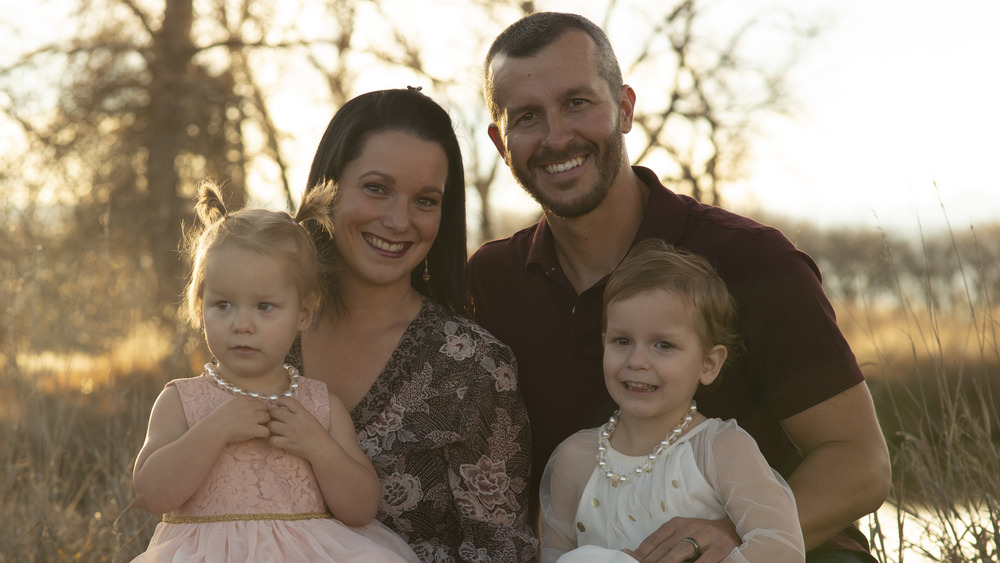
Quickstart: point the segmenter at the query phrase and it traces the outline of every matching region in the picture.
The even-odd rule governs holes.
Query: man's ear
[[[627,133],[631,130],[633,123],[634,112],[636,97],[635,91],[629,85],[625,84],[622,88],[620,95],[620,119],[622,134]]]
[[[496,125],[491,123],[488,128],[488,132],[489,136],[497,150],[503,159],[506,160],[506,149],[500,130]]]
[[[699,378],[701,385],[709,385],[716,379],[727,357],[728,353],[725,346],[719,344],[710,349],[703,360],[702,372]]]

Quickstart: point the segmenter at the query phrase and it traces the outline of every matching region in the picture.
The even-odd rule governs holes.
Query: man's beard
[[[551,152],[543,152],[528,158],[527,171],[511,164],[509,151],[507,161],[514,177],[524,190],[542,207],[546,214],[561,218],[576,218],[588,214],[598,207],[606,197],[612,183],[616,180],[620,167],[624,137],[617,126],[615,131],[606,138],[603,151],[594,143],[577,143],[568,147],[559,154]],[[565,201],[547,195],[532,181],[531,170],[540,170],[539,174],[545,174],[544,170],[538,166],[538,162],[556,162],[569,159],[578,154],[589,153],[589,158],[596,158],[597,176],[585,192],[574,200]]]

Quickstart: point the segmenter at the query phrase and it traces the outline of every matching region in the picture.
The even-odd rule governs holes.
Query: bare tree
[[[786,76],[796,63],[801,45],[815,36],[817,29],[798,22],[789,13],[769,12],[758,15],[727,35],[710,37],[706,31],[698,31],[712,18],[710,1],[680,0],[639,11],[641,20],[652,22],[649,28],[630,26],[631,42],[641,45],[631,59],[622,61],[624,74],[639,82],[654,76],[652,87],[644,85],[634,122],[645,141],[633,159],[637,163],[660,161],[667,169],[660,179],[699,200],[720,206],[724,183],[738,177],[757,125],[764,115],[787,112],[789,101]],[[778,61],[762,61],[753,58],[746,52],[752,33],[760,31],[797,47],[788,49],[786,58]],[[612,18],[627,10],[611,8],[618,3],[613,0],[609,4],[605,28],[612,28]]]
[[[176,253],[183,225],[192,223],[192,200],[197,182],[210,176],[224,183],[228,204],[238,208],[247,201],[246,177],[253,161],[265,158],[277,169],[287,204],[292,205],[287,162],[278,144],[282,134],[276,126],[263,89],[257,83],[252,59],[258,51],[294,50],[303,44],[295,38],[267,41],[269,18],[278,4],[263,0],[235,4],[221,0],[201,5],[203,11],[196,14],[193,0],[172,0],[157,7],[133,0],[81,1],[77,13],[79,33],[29,52],[0,71],[0,109],[7,119],[17,124],[29,144],[27,151],[52,156],[45,165],[54,197],[68,213],[47,212],[50,219],[60,216],[65,225],[59,248],[68,264],[98,247],[120,276],[130,277],[149,269],[146,308],[169,332],[186,272]],[[60,92],[52,108],[38,102],[39,80],[52,68],[65,78],[48,84]],[[331,2],[330,6],[340,18],[343,36],[325,44],[340,46],[350,39],[352,13],[347,2]],[[330,87],[346,98],[346,75],[331,74]],[[22,182],[28,198],[42,188],[39,183]],[[25,87],[24,76],[31,75],[32,88]],[[262,139],[253,147],[248,138]]]
[[[380,72],[399,77],[397,84],[420,84],[452,113],[466,149],[467,182],[481,202],[478,240],[492,238],[497,215],[490,203],[497,184],[510,180],[485,134],[488,119],[481,93],[481,59],[496,33],[523,14],[549,7],[542,2],[484,1],[445,5],[431,26],[412,24],[426,10],[404,0],[329,0],[324,3],[263,0],[146,3],[139,0],[79,0],[74,35],[48,44],[0,68],[0,114],[18,126],[31,154],[45,156],[43,179],[16,181],[27,194],[41,189],[54,193],[65,232],[50,234],[62,242],[46,247],[78,258],[60,258],[67,272],[96,249],[120,276],[144,276],[148,308],[170,328],[185,273],[176,252],[182,224],[191,224],[191,201],[197,181],[207,176],[223,182],[232,204],[239,207],[250,197],[249,182],[263,169],[290,209],[300,188],[291,167],[308,156],[295,151],[292,134],[299,126],[288,121],[275,99],[288,90],[309,91],[315,122],[325,124],[335,110]],[[618,46],[617,21],[627,22],[629,45],[639,46],[622,59],[627,74],[635,78],[667,76],[669,84],[647,86],[636,122],[644,144],[635,159],[641,163],[667,158],[667,182],[687,183],[693,195],[719,202],[719,187],[738,161],[755,113],[781,108],[780,76],[761,74],[738,56],[742,30],[714,52],[696,34],[701,7],[693,0],[668,5],[608,0],[603,23]],[[764,95],[749,107],[735,102],[746,98],[748,76],[766,76]],[[428,47],[428,36],[441,40],[436,51]],[[308,27],[297,13],[309,10]],[[38,92],[58,91],[58,97],[39,96]],[[473,24],[455,27],[455,18]],[[40,206],[31,213],[50,213]]]
[[[109,3],[81,2],[81,35],[51,44],[26,55],[12,67],[0,70],[10,102],[4,111],[20,124],[35,150],[52,154],[50,169],[61,171],[75,211],[66,238],[70,252],[84,253],[87,246],[101,241],[116,263],[131,265],[122,272],[140,270],[150,263],[155,274],[154,303],[175,304],[185,277],[176,253],[182,222],[189,223],[193,184],[204,175],[226,178],[229,193],[237,205],[245,199],[242,170],[243,147],[231,109],[238,104],[233,76],[226,72],[216,72],[197,58],[200,50],[191,37],[194,20],[192,0],[170,1],[162,13],[147,12],[138,3],[124,0]],[[61,64],[66,78],[55,108],[41,113],[31,102],[34,92],[20,89],[13,82],[20,69],[35,66],[43,68]]]

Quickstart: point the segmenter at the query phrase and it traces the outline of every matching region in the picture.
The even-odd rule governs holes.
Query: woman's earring
[[[430,278],[430,272],[429,272],[427,259],[425,257],[425,267],[422,276],[423,281],[425,282],[429,282]]]

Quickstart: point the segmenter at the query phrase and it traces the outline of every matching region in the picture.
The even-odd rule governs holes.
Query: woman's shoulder
[[[430,350],[435,370],[444,377],[453,376],[462,378],[466,385],[476,385],[476,381],[494,386],[498,392],[517,390],[517,365],[512,350],[479,325],[467,318],[456,314],[427,299],[422,316],[426,333],[424,341]]]
[[[457,336],[471,343],[494,350],[510,353],[509,347],[494,336],[487,330],[467,317],[455,313],[427,298],[422,316],[426,324],[447,336]]]

